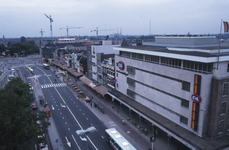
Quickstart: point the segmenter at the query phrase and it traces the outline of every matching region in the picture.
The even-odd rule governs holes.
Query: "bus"
[[[115,128],[109,128],[111,129],[106,129],[105,132],[105,136],[107,141],[111,146],[114,150],[138,150],[128,142]]]
[[[45,69],[49,69],[49,64],[44,63],[43,66]]]

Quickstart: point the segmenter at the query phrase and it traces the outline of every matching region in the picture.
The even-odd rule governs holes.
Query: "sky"
[[[30,37],[41,37],[41,28],[44,32],[43,37],[51,37],[50,28],[50,20],[43,14],[51,15],[53,22],[52,21],[53,36],[67,36],[67,25],[69,30],[68,34],[72,36],[97,35],[94,31],[97,26],[99,30],[98,35],[104,35],[116,33],[122,31],[122,35],[138,35],[161,34],[216,34],[220,33],[221,19],[229,22],[229,0],[0,0],[0,38],[4,37],[7,38],[20,38],[21,36]],[[83,27],[79,29],[70,29],[72,27]]]

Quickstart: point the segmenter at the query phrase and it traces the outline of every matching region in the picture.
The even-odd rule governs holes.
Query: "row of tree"
[[[34,41],[31,40],[27,41],[26,40],[26,39],[23,35],[20,39],[20,42],[17,42],[13,43],[12,41],[8,41],[7,46],[3,45],[5,44],[0,44],[0,55],[3,55],[3,52],[5,52],[5,55],[10,54],[10,56],[13,56],[15,52],[16,53],[20,56],[21,55],[28,55],[32,54],[39,53],[39,49],[37,45],[36,45]],[[6,51],[7,50],[9,51]]]
[[[47,134],[48,130],[49,122],[43,119],[45,115],[44,112],[33,112],[30,105],[34,100],[33,94],[30,91],[30,86],[18,77],[13,79],[4,86],[4,88],[0,90],[0,105],[1,103],[0,112],[0,150],[30,150],[34,148],[34,144],[38,145],[41,143],[45,144],[47,143],[44,135]]]

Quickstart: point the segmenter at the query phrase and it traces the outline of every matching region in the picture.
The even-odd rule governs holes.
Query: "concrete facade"
[[[115,74],[116,82],[115,87],[117,92],[119,92],[128,97],[134,102],[136,102],[164,117],[169,121],[171,121],[191,133],[196,134],[201,138],[209,137],[216,138],[228,134],[229,130],[229,104],[228,100],[229,74],[229,54],[228,56],[229,46],[223,48],[223,53],[218,53],[218,48],[208,47],[199,48],[197,49],[188,47],[184,48],[169,47],[155,46],[141,46],[128,46],[114,47],[115,50],[119,51],[119,54],[115,56]],[[201,79],[200,86],[200,95],[201,100],[199,104],[198,113],[197,129],[192,128],[193,103],[192,97],[194,93],[195,79],[195,75],[199,75]],[[214,40],[211,36],[208,42],[205,37],[198,42],[192,43],[191,44],[197,45],[202,42],[205,44]],[[155,120],[152,122],[148,119],[150,123],[159,122],[158,127],[167,132],[163,125],[159,120]],[[188,141],[185,141],[175,138],[185,144],[189,145]],[[140,115],[143,110],[137,110]],[[142,115],[150,116],[150,114],[142,114]],[[177,135],[175,136],[179,137],[182,135]],[[201,41],[206,39],[206,42]],[[227,94],[222,95],[223,92]]]

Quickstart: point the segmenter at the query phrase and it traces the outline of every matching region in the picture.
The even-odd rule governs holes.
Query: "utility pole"
[[[51,42],[53,45],[53,38],[52,29],[52,25],[53,19],[51,18],[51,14],[49,18],[46,14],[44,14],[49,20],[50,18],[50,26],[51,38]]]

